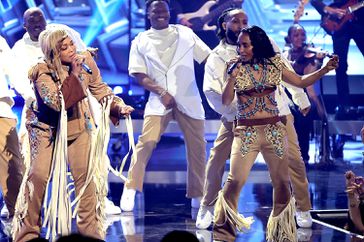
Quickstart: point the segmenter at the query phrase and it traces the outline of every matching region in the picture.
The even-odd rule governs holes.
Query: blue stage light
[[[111,24],[110,19],[116,15],[118,10],[119,12],[120,10],[120,6],[126,1],[124,0],[116,0],[112,1],[112,0],[108,1],[102,0],[96,0],[95,3],[97,7],[94,11],[92,18],[91,23],[89,27],[86,31],[84,39],[85,45],[89,46],[101,31],[109,25]]]
[[[133,95],[133,91],[131,90],[129,90],[128,93],[129,96],[132,96]]]

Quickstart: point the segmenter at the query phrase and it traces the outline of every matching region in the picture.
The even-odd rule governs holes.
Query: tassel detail
[[[296,230],[296,226],[294,218],[295,210],[295,199],[291,198],[290,202],[282,212],[277,216],[273,218],[273,209],[270,215],[267,226],[267,233],[266,237],[268,242],[286,242],[284,241],[297,242]]]
[[[253,217],[245,217],[241,214],[240,214],[229,206],[225,199],[223,195],[222,189],[219,193],[217,200],[215,205],[214,222],[217,226],[222,226],[227,222],[235,225],[235,226],[239,232],[245,232],[243,231],[249,230],[251,225],[254,221]],[[218,217],[217,217],[220,211],[218,210],[222,210],[224,214],[225,220],[222,224],[220,224],[216,223]]]

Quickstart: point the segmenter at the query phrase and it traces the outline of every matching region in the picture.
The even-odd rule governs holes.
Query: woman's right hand
[[[78,77],[80,76],[82,69],[82,63],[84,63],[85,59],[86,58],[82,55],[76,54],[73,58],[71,64],[71,73]]]
[[[241,66],[241,62],[239,56],[236,57],[227,62],[227,74],[232,78],[236,78],[239,72],[239,67]]]

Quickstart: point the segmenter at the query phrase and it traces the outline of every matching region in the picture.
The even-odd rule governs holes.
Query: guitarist
[[[340,98],[338,105],[350,105],[348,79],[347,73],[348,65],[347,60],[350,40],[353,39],[361,52],[364,56],[364,7],[354,12],[354,17],[343,25],[341,29],[332,33],[333,47],[334,53],[338,55],[340,60],[339,66],[336,70],[336,79],[338,94]],[[311,0],[312,5],[320,14],[324,16],[328,14],[333,18],[337,18],[338,22],[345,19],[349,13],[347,11],[347,7],[352,6],[361,1],[353,0],[334,0],[332,4],[328,5],[324,4],[322,0]]]
[[[358,48],[364,57],[364,7],[354,12],[354,16],[351,21],[346,22],[339,31],[333,32],[332,36],[333,44],[333,52],[339,56],[340,61],[339,66],[336,70],[336,81],[338,98],[337,105],[342,106],[352,105],[350,98],[349,91],[348,76],[347,74],[348,64],[347,60],[350,40],[354,40]],[[334,19],[336,17],[338,21],[345,19],[347,16],[346,8],[363,1],[351,0],[334,0],[332,4],[328,5],[324,4],[322,0],[311,0],[312,5],[323,17],[327,14],[331,15]],[[332,138],[335,140],[332,147],[332,156],[335,158],[343,158],[343,148],[346,139],[345,135],[335,135],[337,136]],[[338,109],[342,111],[342,108]]]

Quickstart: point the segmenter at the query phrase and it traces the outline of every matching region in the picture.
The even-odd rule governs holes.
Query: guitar
[[[300,0],[296,9],[294,12],[294,24],[296,24],[300,21],[299,20],[303,15],[305,5],[310,1],[308,0]]]
[[[221,0],[219,1],[207,1],[198,11],[189,13],[180,14],[180,17],[187,19],[192,25],[191,27],[194,31],[198,31],[205,30],[205,31],[212,30],[216,30],[216,25],[208,25],[210,21],[217,17],[218,16],[226,9],[230,7],[241,7],[243,0],[226,0],[225,2],[221,3],[220,2]],[[214,6],[217,5],[217,7],[210,11],[211,6],[212,7]]]
[[[336,17],[338,16],[327,14],[323,15],[321,21],[321,27],[328,33],[326,34],[332,35],[337,32],[340,31],[344,24],[348,22],[348,21],[352,21],[355,17],[353,13],[363,7],[364,7],[364,1],[359,2],[359,4],[357,0],[350,0],[344,5],[339,7],[337,6],[338,5],[332,4],[328,6],[333,7],[340,8],[346,10],[346,14],[341,18]]]

